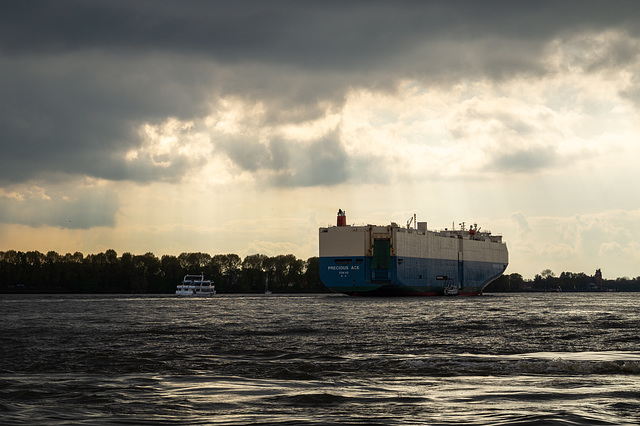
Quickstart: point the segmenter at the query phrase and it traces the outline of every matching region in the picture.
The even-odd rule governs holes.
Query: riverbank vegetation
[[[319,260],[316,256],[303,261],[290,254],[270,257],[262,254],[247,255],[244,259],[235,254],[183,253],[177,256],[165,255],[159,258],[152,253],[136,255],[127,252],[119,256],[114,250],[110,249],[102,253],[85,255],[80,252],[61,254],[51,250],[45,254],[37,251],[0,251],[0,293],[173,293],[185,274],[204,273],[205,277],[213,281],[219,293],[263,293],[267,285],[273,293],[316,293],[329,291],[319,280]],[[640,277],[609,280],[602,279],[598,271],[592,276],[583,273],[563,272],[558,276],[546,268],[532,280],[525,279],[518,273],[504,274],[486,287],[485,292],[562,291],[640,291]]]
[[[0,292],[7,293],[21,292],[31,293],[174,293],[185,274],[204,274],[206,278],[212,280],[220,293],[264,293],[266,284],[273,293],[323,292],[328,291],[319,281],[317,257],[301,260],[290,254],[271,257],[261,254],[248,255],[243,259],[235,254],[219,254],[212,256],[206,253],[183,253],[178,256],[164,255],[159,258],[152,253],[140,255],[124,253],[120,256],[111,248],[103,253],[84,255],[79,252],[62,255],[52,250],[45,254],[35,251],[23,252],[11,250],[0,253]]]
[[[599,270],[593,275],[588,275],[584,273],[563,272],[557,277],[550,269],[545,269],[532,280],[523,279],[522,275],[515,273],[503,275],[491,283],[485,288],[485,292],[581,292],[599,292],[616,291],[633,292],[640,291],[640,277],[633,278],[623,277],[610,280],[602,278]]]

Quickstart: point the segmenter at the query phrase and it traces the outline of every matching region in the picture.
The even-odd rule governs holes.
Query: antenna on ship
[[[416,214],[414,214],[407,222],[407,226],[406,224],[407,229],[411,229],[410,228],[413,221],[414,229],[417,225],[416,218]]]

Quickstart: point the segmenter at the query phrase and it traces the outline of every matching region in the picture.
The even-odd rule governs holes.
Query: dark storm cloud
[[[162,166],[145,157],[127,162],[125,153],[143,146],[136,129],[143,123],[161,123],[169,117],[196,121],[204,117],[219,97],[231,95],[266,105],[266,122],[299,122],[324,115],[327,105],[341,105],[348,89],[361,87],[391,91],[399,78],[413,78],[434,83],[465,77],[506,78],[514,74],[539,75],[546,71],[538,56],[548,40],[571,32],[617,28],[636,34],[640,3],[619,1],[459,2],[330,2],[232,1],[228,2],[110,1],[0,2],[0,183],[22,182],[49,176],[90,176],[113,180],[179,180],[193,164],[202,161],[173,153]],[[238,147],[220,147],[245,170],[268,169],[280,173],[275,185],[305,185],[335,183],[347,177],[345,159],[330,153],[340,152],[335,134],[307,150],[321,160],[317,165],[310,160],[306,168],[291,168],[291,152],[274,142],[268,152],[249,141]],[[620,62],[636,52],[621,43],[613,60]],[[323,149],[321,143],[336,150]]]
[[[305,2],[287,1],[195,1],[173,2],[141,1],[63,1],[53,2],[4,2],[1,21],[3,50],[14,53],[35,52],[56,52],[99,48],[137,51],[172,50],[202,53],[226,60],[244,62],[249,58],[253,60],[328,68],[362,67],[362,61],[369,63],[398,53],[432,38],[438,39],[471,40],[492,35],[526,40],[545,39],[569,30],[626,25],[633,31],[639,7],[635,1],[619,1],[608,3],[597,1],[539,1],[535,2],[491,1],[356,1],[352,2],[330,1]]]
[[[86,175],[114,180],[130,179],[144,181],[159,179],[171,179],[182,174],[178,161],[170,168],[154,168],[147,164],[124,163],[123,158],[127,151],[141,145],[132,123],[161,121],[169,116],[188,117],[202,113],[198,83],[188,84],[172,79],[185,70],[162,61],[151,58],[141,61],[136,58],[125,59],[87,53],[82,58],[67,55],[3,59],[0,71],[0,85],[3,95],[0,101],[0,136],[4,154],[0,159],[0,180],[24,181],[47,171]]]

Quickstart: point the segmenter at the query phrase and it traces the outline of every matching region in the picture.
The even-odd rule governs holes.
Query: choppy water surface
[[[0,423],[5,424],[349,424],[566,424],[640,424],[640,350],[638,294],[618,293],[563,294],[495,294],[469,298],[354,298],[324,295],[302,296],[222,296],[205,299],[151,296],[74,296],[0,295]]]

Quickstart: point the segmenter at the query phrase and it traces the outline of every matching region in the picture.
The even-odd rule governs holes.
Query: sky
[[[507,272],[530,278],[544,270],[593,273],[600,268],[606,279],[640,276],[640,91],[640,1],[308,1],[0,1],[0,6],[0,250],[98,253],[105,251],[178,255],[183,252],[294,255],[302,259],[318,255],[318,228],[335,224],[338,208],[346,211],[348,224],[404,224],[414,214],[432,230],[475,223],[483,229],[502,235],[511,255]]]

